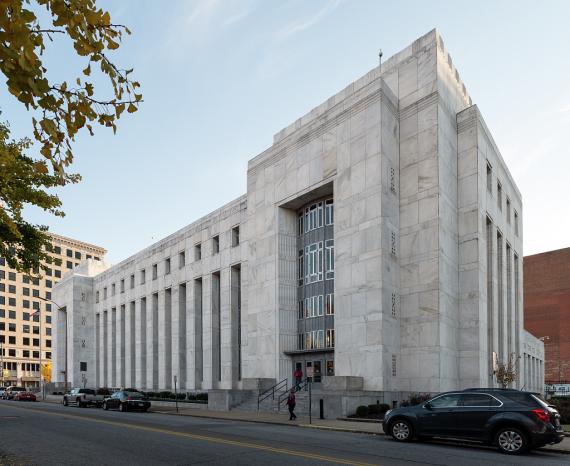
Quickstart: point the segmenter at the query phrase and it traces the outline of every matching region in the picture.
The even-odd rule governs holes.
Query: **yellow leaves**
[[[119,48],[119,44],[111,39],[109,37],[107,40],[107,47],[111,50],[115,50]]]
[[[127,108],[127,112],[129,113],[133,113],[137,111],[137,107],[132,103],[129,103],[128,107]]]
[[[46,164],[42,161],[37,161],[39,162],[34,163],[34,167],[36,171],[42,174],[46,174],[50,172],[49,171]]]
[[[83,72],[86,76],[90,76],[91,72],[91,70],[90,63],[83,71]]]

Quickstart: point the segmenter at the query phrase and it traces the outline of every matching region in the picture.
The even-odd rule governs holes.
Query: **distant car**
[[[65,394],[63,398],[62,402],[64,406],[75,405],[79,407],[93,406],[100,407],[102,406],[105,398],[102,394],[98,394],[96,390],[87,388],[73,388],[70,392]]]
[[[6,388],[2,387],[1,389],[0,387],[0,399],[5,399],[6,395]]]
[[[109,397],[106,398],[103,404],[103,408],[106,410],[111,409],[117,409],[122,412],[134,410],[139,410],[145,412],[150,408],[151,404],[143,393],[131,391],[119,391],[114,393]]]
[[[487,444],[494,444],[501,452],[509,454],[521,454],[532,448],[539,448],[549,444],[561,443],[565,435],[560,423],[560,416],[557,410],[542,399],[538,394],[509,389],[470,389],[462,391],[443,393],[420,405],[393,409],[386,413],[383,423],[384,432],[398,441],[405,442],[410,441],[414,438],[427,439],[434,437],[441,437],[472,440]]]
[[[13,399],[16,393],[21,392],[25,392],[28,390],[27,389],[23,387],[13,386],[9,386],[6,390],[6,399],[11,400]]]
[[[34,393],[26,391],[19,391],[14,394],[13,400],[16,401],[36,401],[36,397]]]

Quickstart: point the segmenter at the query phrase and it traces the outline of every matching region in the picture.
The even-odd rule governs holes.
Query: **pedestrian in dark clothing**
[[[294,373],[295,383],[296,381],[295,389],[298,390],[302,380],[303,374],[301,369],[299,368],[297,368]]]
[[[290,415],[290,419],[288,420],[295,420],[297,417],[294,412],[295,406],[296,406],[295,393],[295,389],[291,389],[290,393],[287,400],[287,404],[289,411]]]

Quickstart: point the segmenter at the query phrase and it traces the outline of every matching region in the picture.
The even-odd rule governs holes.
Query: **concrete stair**
[[[259,403],[259,412],[283,413],[288,415],[288,408],[286,404],[286,397],[278,407],[278,401],[279,397],[283,398],[288,391],[282,390],[275,393],[275,400],[270,396]],[[296,404],[295,413],[298,414],[304,415],[309,413],[309,395],[308,391],[300,391],[295,393],[296,399]],[[257,402],[258,398],[257,394],[253,394],[238,405],[232,408],[232,410],[249,411],[258,411],[258,406]]]

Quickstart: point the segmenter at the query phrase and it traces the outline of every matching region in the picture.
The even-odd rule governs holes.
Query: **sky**
[[[96,128],[94,138],[84,133],[75,142],[73,172],[82,173],[83,182],[58,190],[67,217],[59,219],[32,208],[25,209],[30,221],[49,226],[50,231],[105,247],[108,261],[115,264],[246,192],[246,162],[270,146],[274,134],[376,66],[380,47],[386,59],[432,29],[437,27],[473,100],[480,109],[523,196],[524,255],[570,246],[570,211],[568,201],[570,118],[570,1],[494,1],[266,0],[180,0],[176,1],[98,0],[98,4],[110,12],[113,22],[128,25],[132,33],[110,57],[124,68],[134,68],[134,77],[141,83],[144,102],[137,113],[122,116],[116,136],[106,128]],[[50,78],[74,80],[87,63],[75,56],[67,40],[55,36],[44,57]],[[5,89],[0,87],[0,119],[9,120],[14,138],[31,135],[31,116]],[[96,80],[102,98],[110,94],[105,80]]]

